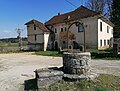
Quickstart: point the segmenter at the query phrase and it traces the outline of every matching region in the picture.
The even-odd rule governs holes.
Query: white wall
[[[104,40],[106,40],[106,43],[108,47],[110,46],[107,44],[107,40],[111,40],[109,39],[113,38],[113,27],[106,23],[100,19],[98,19],[98,48],[101,49],[105,46],[104,44]],[[100,22],[102,22],[102,31],[100,31]],[[107,33],[107,26],[109,26],[109,33]],[[102,46],[100,46],[100,40],[102,40]]]
[[[44,51],[46,51],[48,46],[49,34],[48,32],[44,32]]]

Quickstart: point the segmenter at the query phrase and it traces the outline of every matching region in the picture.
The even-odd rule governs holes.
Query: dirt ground
[[[62,58],[60,57],[49,57],[33,55],[30,53],[18,53],[14,54],[0,54],[0,91],[24,91],[24,81],[26,80],[33,79],[35,76],[34,72],[36,69],[50,67],[55,67],[53,66],[61,67],[62,65]],[[91,67],[92,71],[97,73],[112,74],[118,76],[120,76],[120,61],[113,61],[97,60],[93,60],[89,63],[91,63]]]

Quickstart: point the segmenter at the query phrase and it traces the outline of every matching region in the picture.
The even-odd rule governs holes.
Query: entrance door
[[[58,42],[55,42],[55,49],[57,52],[58,48]]]

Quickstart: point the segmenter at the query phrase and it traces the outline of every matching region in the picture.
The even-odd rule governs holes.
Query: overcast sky
[[[5,38],[11,38],[11,37],[13,38],[17,36],[16,28],[19,27],[25,30],[22,32],[22,36],[24,37],[27,36],[25,23],[33,19],[35,19],[39,21],[44,23],[45,22],[55,15],[60,12],[61,13],[65,13],[73,10],[79,7],[83,4],[86,4],[83,2],[82,4],[82,0],[69,0],[65,1],[67,0],[0,0],[0,39]],[[69,3],[67,1],[69,1],[76,6],[77,7],[75,7]]]

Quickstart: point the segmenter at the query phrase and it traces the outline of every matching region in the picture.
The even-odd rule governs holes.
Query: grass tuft
[[[60,57],[63,55],[61,54],[56,51],[39,51],[34,54],[38,55],[47,56]]]

